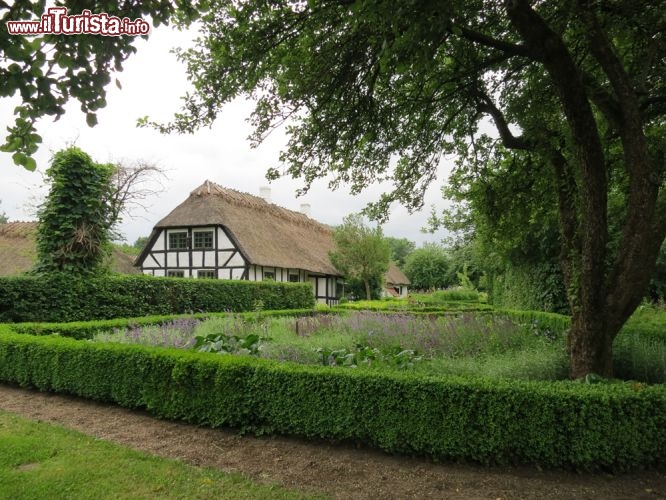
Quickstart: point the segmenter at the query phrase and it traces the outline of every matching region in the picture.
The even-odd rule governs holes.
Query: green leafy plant
[[[236,335],[220,334],[210,334],[206,336],[196,336],[193,349],[199,352],[208,352],[222,354],[259,355],[261,348],[261,342],[269,339],[262,338],[255,334],[250,334],[245,337],[241,337]]]

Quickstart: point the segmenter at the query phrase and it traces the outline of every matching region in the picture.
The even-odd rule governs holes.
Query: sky
[[[0,152],[0,213],[4,212],[10,220],[36,220],[36,207],[48,192],[44,177],[51,155],[73,143],[99,162],[142,160],[154,163],[164,171],[166,176],[161,182],[162,191],[144,201],[147,210],[137,209],[119,225],[119,231],[129,243],[149,234],[154,224],[187,198],[190,192],[206,180],[258,196],[263,185],[271,188],[271,202],[292,210],[299,210],[302,203],[311,204],[310,216],[323,223],[335,226],[341,223],[344,216],[361,210],[367,203],[378,199],[383,190],[380,186],[373,186],[359,195],[350,195],[348,186],[342,186],[336,191],[330,191],[325,180],[316,181],[307,195],[297,198],[296,193],[302,181],[285,178],[269,183],[264,176],[269,167],[279,167],[278,155],[287,143],[285,134],[278,130],[256,149],[251,148],[247,138],[253,129],[247,121],[253,107],[252,102],[241,99],[228,104],[211,128],[204,128],[191,135],[163,135],[152,129],[135,127],[137,118],[144,116],[159,122],[168,122],[180,108],[181,97],[189,86],[184,67],[170,51],[172,47],[190,45],[194,32],[179,32],[167,26],[151,30],[149,40],[137,40],[137,52],[124,63],[124,71],[115,75],[121,83],[122,90],[112,83],[107,87],[107,106],[98,112],[98,126],[88,127],[77,101],[68,102],[65,115],[55,122],[48,116],[37,123],[37,130],[44,140],[36,156],[37,171],[29,172],[13,164],[10,154]],[[441,242],[445,233],[424,234],[421,230],[426,224],[431,208],[441,209],[446,205],[440,191],[450,165],[442,162],[437,180],[428,189],[423,210],[411,215],[402,206],[394,205],[388,222],[382,226],[385,235],[412,240],[419,246],[426,242]],[[3,98],[0,102],[0,131],[13,123],[13,109],[20,101]]]

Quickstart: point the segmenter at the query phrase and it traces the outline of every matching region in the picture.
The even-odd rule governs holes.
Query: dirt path
[[[96,403],[81,399],[26,390],[0,384],[0,409],[16,413],[34,420],[56,423],[92,436],[164,457],[176,458],[198,466],[209,466],[244,474],[259,482],[277,483],[286,487],[312,493],[324,493],[337,498],[401,498],[578,499],[644,499],[666,498],[666,472],[653,471],[617,476],[572,474],[526,467],[488,468],[454,464],[434,464],[424,459],[388,455],[377,451],[276,437],[259,438],[239,436],[232,431],[202,428],[186,424],[156,419],[144,413]]]

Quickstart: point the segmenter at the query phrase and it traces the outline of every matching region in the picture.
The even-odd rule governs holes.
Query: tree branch
[[[480,101],[477,105],[477,111],[489,114],[492,118],[499,133],[504,146],[510,149],[528,150],[533,149],[533,142],[522,136],[515,136],[513,135],[503,114],[495,105],[489,96],[479,91],[476,96]]]
[[[485,46],[497,49],[505,53],[517,56],[522,56],[534,59],[538,59],[538,54],[525,45],[519,44],[514,44],[503,40],[499,40],[484,34],[465,27],[459,27],[462,37],[468,40],[479,43]]]

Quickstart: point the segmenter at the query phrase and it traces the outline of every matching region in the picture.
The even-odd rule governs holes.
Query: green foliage
[[[408,257],[405,264],[404,271],[410,281],[412,289],[431,290],[447,287],[456,284],[449,279],[449,261],[446,250],[439,245],[432,243],[425,243],[422,247],[413,251]]]
[[[210,334],[206,336],[196,336],[193,349],[199,352],[208,352],[222,354],[259,355],[262,341],[267,341],[258,335],[250,334],[244,337],[222,333],[220,334]]]
[[[411,349],[402,349],[398,348],[393,350],[394,352],[383,353],[380,349],[366,345],[357,344],[352,348],[333,349],[326,347],[317,348],[315,351],[319,356],[319,360],[322,366],[340,366],[354,368],[361,366],[370,366],[376,363],[393,365],[400,369],[405,369],[413,367],[415,363],[419,362],[423,360],[423,356],[417,355],[415,351]]]
[[[497,307],[527,310],[536,310],[568,314],[569,310],[561,272],[559,266],[553,263],[536,264],[528,263],[521,265],[507,265],[503,271],[494,274],[491,291],[491,302]]]
[[[437,459],[474,461],[484,463],[523,463],[582,469],[623,470],[640,467],[662,467],[666,462],[666,387],[632,383],[586,384],[571,382],[541,383],[454,377],[420,377],[407,373],[382,374],[361,370],[346,370],[279,363],[248,357],[223,356],[129,345],[96,344],[55,337],[4,334],[0,336],[0,380],[45,391],[60,392],[146,410],[162,418],[181,419],[201,426],[232,426],[258,433],[268,432],[314,438],[361,442],[391,452],[426,454]]]
[[[389,245],[391,253],[390,260],[395,263],[401,270],[405,265],[407,257],[415,250],[416,244],[406,238],[385,237],[385,239]]]
[[[648,292],[648,298],[654,302],[659,302],[666,303],[666,241],[662,244],[657,261],[655,272],[652,278]]]
[[[442,155],[456,156],[451,196],[472,208],[475,230],[485,233],[489,251],[499,246],[500,257],[514,250],[532,257],[534,248],[556,241],[569,280],[566,289],[578,320],[572,332],[572,374],[582,376],[598,368],[609,372],[608,344],[644,296],[658,249],[666,235],[665,130],[664,21],[662,5],[621,0],[601,7],[595,2],[528,1],[434,2],[277,2],[250,0],[240,3],[219,2],[202,20],[204,34],[193,48],[180,51],[194,90],[184,98],[183,109],[162,131],[190,132],[212,123],[227,103],[241,95],[256,97],[254,142],[259,142],[290,116],[289,143],[280,157],[286,168],[269,170],[269,178],[284,176],[303,179],[305,192],[317,179],[327,179],[331,187],[347,184],[355,195],[372,184],[390,180],[390,189],[366,209],[366,214],[381,222],[388,218],[392,202],[400,202],[410,210],[421,209],[426,188],[435,179]],[[594,328],[609,329],[601,336]],[[602,314],[609,318],[599,326]]]
[[[77,148],[71,147],[55,154],[46,173],[50,183],[50,191],[44,203],[39,210],[39,221],[37,233],[37,263],[35,268],[38,273],[48,273],[61,272],[79,275],[89,275],[101,272],[110,250],[112,218],[109,202],[113,166],[97,164],[85,153]]]
[[[137,238],[133,244],[121,243],[114,243],[114,246],[123,252],[129,255],[133,256],[137,256],[141,251],[146,244],[148,240],[148,236],[142,236]]]
[[[291,309],[311,307],[315,304],[310,284],[296,283],[253,282],[222,280],[196,280],[161,278],[142,276],[107,276],[83,278],[58,274],[41,276],[0,278],[0,322],[54,322],[137,317],[145,315],[157,315],[223,311],[251,311],[258,300],[262,300],[266,309]]]
[[[453,301],[469,301],[476,302],[480,301],[481,295],[479,292],[473,289],[455,288],[453,289],[441,290],[428,294],[417,294],[419,293],[410,294],[411,300],[424,304],[433,305],[441,304],[443,305]]]
[[[352,214],[343,219],[343,224],[334,229],[333,237],[337,249],[328,253],[331,261],[338,271],[347,278],[355,278],[363,281],[365,289],[365,295],[368,300],[372,299],[370,280],[381,283],[389,266],[390,248],[383,235],[380,225],[373,229],[367,226],[360,215]]]
[[[35,122],[46,115],[57,119],[64,114],[66,104],[70,98],[77,99],[90,127],[97,123],[97,111],[106,106],[106,88],[111,81],[111,75],[122,71],[125,60],[136,51],[137,36],[118,36],[80,35],[64,38],[60,35],[21,36],[8,34],[7,20],[38,20],[45,11],[46,1],[3,3],[0,7],[0,58],[4,61],[0,73],[0,98],[19,98],[21,104],[14,109],[15,124],[6,128],[10,131],[0,149],[11,154],[15,163],[33,171],[37,167],[33,155],[43,139],[36,133]],[[156,27],[171,22],[180,25],[188,25],[204,8],[203,2],[164,2],[160,0],[148,0],[124,4],[108,1],[87,5],[96,14],[103,12],[120,18],[143,19]],[[69,15],[80,14],[82,5],[71,1],[59,3],[70,9]],[[116,77],[115,84],[120,87],[120,82]]]

